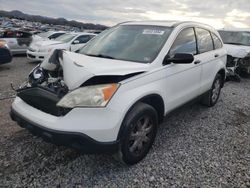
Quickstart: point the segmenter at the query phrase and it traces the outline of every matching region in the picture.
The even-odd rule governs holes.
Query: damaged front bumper
[[[37,87],[33,87],[21,89],[17,90],[17,96],[19,97],[28,104],[35,108],[40,110],[46,113],[56,116],[63,116],[67,114],[71,109],[67,109],[58,107],[56,106],[57,102],[61,99],[58,94],[45,88],[40,86],[35,86]]]
[[[121,124],[123,115],[122,111],[112,109],[108,107],[102,108],[74,108],[69,111],[66,115],[62,116],[56,116],[45,112],[37,108],[30,105],[23,100],[17,96],[12,105],[12,112],[23,119],[33,125],[37,125],[41,128],[45,130],[49,129],[50,130],[68,133],[72,133],[83,134],[100,143],[113,143],[117,141],[118,132]]]
[[[27,119],[17,112],[12,108],[10,114],[11,118],[19,124],[22,128],[26,128],[27,129],[34,135],[38,136],[42,138],[46,141],[57,145],[63,145],[80,151],[86,153],[111,153],[116,151],[118,147],[118,143],[117,141],[111,142],[99,142],[82,133],[70,132],[54,130],[40,126],[40,125],[31,121]]]

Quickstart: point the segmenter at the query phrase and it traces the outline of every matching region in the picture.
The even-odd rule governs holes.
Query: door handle
[[[196,64],[200,64],[202,62],[199,60],[197,60],[193,63]]]
[[[214,56],[215,58],[219,57],[219,54],[215,54]]]

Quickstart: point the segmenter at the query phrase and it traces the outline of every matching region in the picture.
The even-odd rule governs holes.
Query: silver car
[[[0,39],[6,41],[7,44],[10,49],[10,50],[13,55],[16,54],[25,54],[28,47],[32,41],[32,34],[27,32],[15,30],[6,30],[1,32],[0,33]]]

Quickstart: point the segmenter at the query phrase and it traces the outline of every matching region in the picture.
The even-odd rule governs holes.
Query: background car
[[[36,34],[32,36],[32,43],[30,44],[40,41],[49,40],[54,39],[66,33],[65,31],[47,31],[49,32],[44,32]]]
[[[41,61],[43,60],[56,49],[63,49],[68,50],[74,52],[81,48],[82,47],[91,39],[97,35],[90,33],[69,33],[62,35],[53,40],[44,41],[40,41],[31,44],[27,51],[27,57],[32,60]]]
[[[8,63],[12,61],[12,56],[10,51],[7,45],[7,44],[4,40],[0,40],[0,65],[3,64]]]
[[[250,29],[222,29],[224,30],[219,30],[219,32],[227,50],[228,56],[227,67],[229,67],[232,72],[232,73],[229,74],[235,74],[236,77],[239,74],[245,74],[243,73],[250,75]]]
[[[10,50],[13,55],[18,54],[25,54],[26,51],[32,40],[32,35],[31,33],[17,30],[7,30],[0,32],[0,39],[1,39],[5,40]]]

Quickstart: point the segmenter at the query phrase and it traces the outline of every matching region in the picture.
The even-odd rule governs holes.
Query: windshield
[[[103,32],[89,42],[86,46],[82,48],[79,52],[86,55],[104,58],[116,59],[121,60],[131,61],[143,63],[150,63],[155,59],[168,38],[173,28],[168,27],[156,26],[134,25],[121,25],[112,28]]]
[[[220,34],[222,39],[225,44],[230,44],[243,45],[250,46],[250,32],[236,31],[238,32],[234,31],[219,31]]]
[[[69,42],[77,35],[75,34],[64,34],[60,36],[54,39],[54,40],[59,41],[65,43]]]

